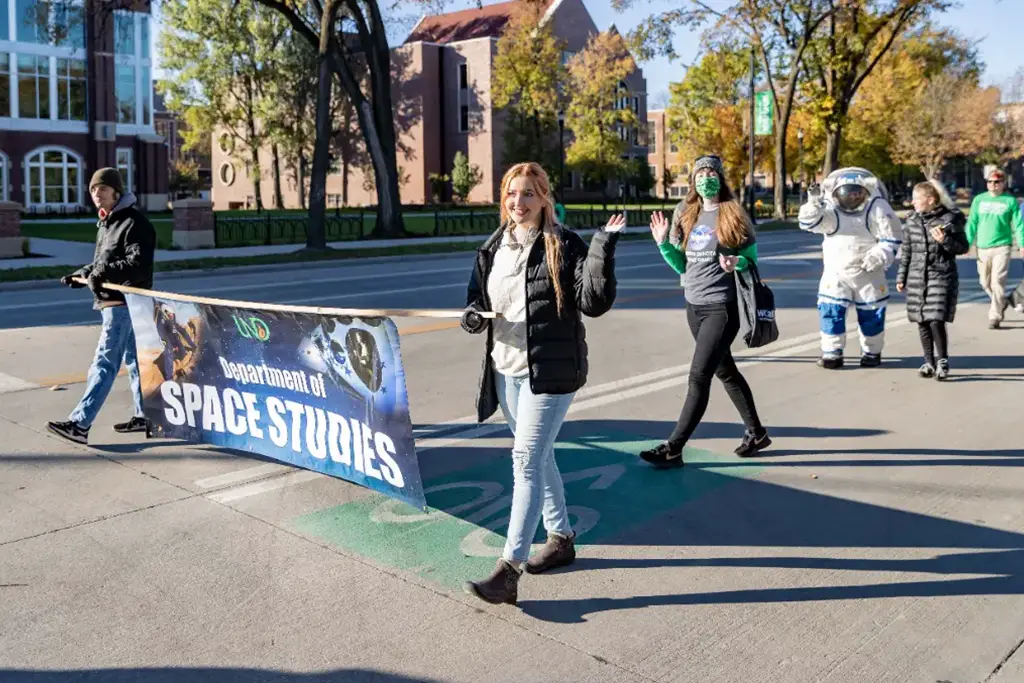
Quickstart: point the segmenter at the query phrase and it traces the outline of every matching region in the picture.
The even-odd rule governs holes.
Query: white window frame
[[[51,77],[54,81],[51,91],[52,96],[51,105],[52,119],[59,121],[65,121],[84,122],[84,120],[70,119],[62,119],[60,108],[60,87],[62,82],[67,85],[68,102],[66,103],[70,112],[70,107],[71,83],[75,80],[68,75],[63,75],[57,70],[61,59],[70,61],[73,58],[59,57],[55,57],[51,59]],[[86,97],[88,100],[88,81],[87,76],[82,80],[85,85]],[[74,60],[80,61],[87,73],[88,63],[84,60]]]
[[[152,82],[153,68],[152,49],[148,58],[143,58],[142,39],[142,22],[149,22],[149,33],[152,38],[153,23],[150,14],[125,10],[113,11],[115,27],[118,16],[124,17],[131,16],[133,33],[134,55],[116,54],[116,43],[114,56],[115,72],[117,66],[131,66],[134,70],[135,100],[135,121],[130,123],[116,122],[116,131],[121,134],[155,133],[153,103],[153,86]],[[145,122],[143,112],[148,109],[149,113],[149,123]],[[149,72],[149,83],[144,83],[143,74]]]
[[[83,181],[84,163],[81,157],[72,150],[62,146],[52,145],[37,147],[26,154],[24,163],[25,179],[24,183],[25,191],[25,206],[30,209],[65,208],[78,208],[82,206],[84,201],[83,190]],[[45,170],[48,166],[45,160],[46,153],[55,151],[65,154],[61,165],[63,180],[63,202],[46,202]],[[40,194],[41,202],[32,202],[32,191],[30,166],[38,165],[40,169],[41,190]],[[77,166],[77,194],[79,201],[75,202],[68,201],[68,168],[73,165]],[[39,156],[39,164],[33,164],[32,159]]]
[[[9,174],[10,164],[8,156],[2,151],[0,151],[0,201],[8,201],[9,193]]]
[[[57,117],[58,109],[58,92],[56,74],[56,59],[62,58],[88,61],[85,48],[20,42],[15,41],[18,19],[17,15],[16,0],[8,0],[7,10],[8,14],[9,33],[5,36],[0,36],[0,51],[10,54],[11,68],[10,88],[11,116],[0,117],[0,130],[66,133],[88,133],[88,125],[86,121],[61,120]],[[41,118],[21,118],[18,85],[18,71],[17,62],[20,55],[43,57],[48,58],[50,107],[49,116]]]
[[[117,170],[120,172],[124,182],[124,188],[126,193],[134,192],[134,167],[133,150],[129,147],[120,147],[116,149],[115,161]],[[122,153],[126,154],[127,159],[126,164],[122,165],[121,160]]]

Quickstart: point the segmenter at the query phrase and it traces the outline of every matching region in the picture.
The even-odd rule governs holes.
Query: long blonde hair
[[[515,227],[505,205],[512,179],[523,177],[530,179],[535,191],[542,201],[542,213],[541,228],[544,240],[546,263],[554,289],[558,316],[561,317],[564,303],[564,294],[560,276],[561,272],[562,256],[561,228],[556,219],[549,178],[541,166],[534,162],[524,162],[513,165],[505,174],[501,182],[500,201],[500,217],[502,225],[510,231]]]
[[[716,231],[720,244],[728,248],[738,248],[746,242],[752,230],[751,222],[746,212],[734,195],[725,178],[716,172],[721,183],[717,199],[719,203],[719,214]],[[689,175],[689,188],[685,201],[685,208],[679,219],[672,227],[672,231],[681,246],[685,248],[691,232],[699,217],[703,206],[702,200],[696,191],[695,172]]]

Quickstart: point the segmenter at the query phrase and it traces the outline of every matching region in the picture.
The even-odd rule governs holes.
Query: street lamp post
[[[802,203],[803,199],[803,192],[805,185],[805,172],[803,164],[803,149],[804,133],[802,129],[798,129],[797,137],[798,139],[798,153],[800,172],[799,176],[798,203]]]
[[[564,188],[564,161],[565,157],[564,142],[564,121],[565,119],[563,110],[559,110],[558,115],[558,119],[560,146],[560,160],[558,185],[558,195],[560,201],[561,199],[562,191]]]

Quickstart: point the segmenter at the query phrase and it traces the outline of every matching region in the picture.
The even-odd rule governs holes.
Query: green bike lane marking
[[[300,531],[373,560],[456,589],[463,581],[489,574],[501,552],[510,509],[512,475],[510,459],[504,458],[447,474],[424,483],[430,508],[427,513],[374,492],[365,498],[298,517],[291,524]],[[654,446],[659,441],[639,440],[628,434],[603,434],[563,441],[556,444],[556,456],[563,479],[571,521],[578,535],[578,548],[597,544],[722,487],[737,478],[749,478],[761,473],[763,467],[710,451],[689,447],[685,449],[686,468],[665,471],[655,470],[635,456],[640,450]],[[541,524],[534,543],[544,543],[545,533]]]

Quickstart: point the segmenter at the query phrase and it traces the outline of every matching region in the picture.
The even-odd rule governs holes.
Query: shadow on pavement
[[[768,603],[881,598],[1024,594],[1024,535],[1006,531],[781,486],[754,479],[737,479],[697,505],[681,507],[602,545],[876,549],[962,549],[970,552],[937,554],[924,559],[778,556],[757,557],[636,559],[632,558],[586,558],[585,550],[572,570],[637,569],[664,567],[694,567],[800,569],[938,575],[924,579],[908,576],[872,577],[876,583],[745,589],[677,594],[658,594],[621,598],[596,598],[519,601],[523,611],[538,619],[562,623],[582,623],[589,614],[611,610],[676,605]],[[685,469],[664,473],[668,476],[693,476]],[[704,472],[703,476],[723,476]]]
[[[364,669],[342,669],[312,673],[297,673],[263,669],[241,668],[188,668],[167,667],[153,668],[88,669],[57,671],[42,671],[11,669],[0,669],[0,679],[6,683],[61,683],[73,681],[83,683],[195,683],[203,682],[220,683],[250,683],[256,681],[260,683],[434,683],[435,679],[413,678],[402,675]]]

